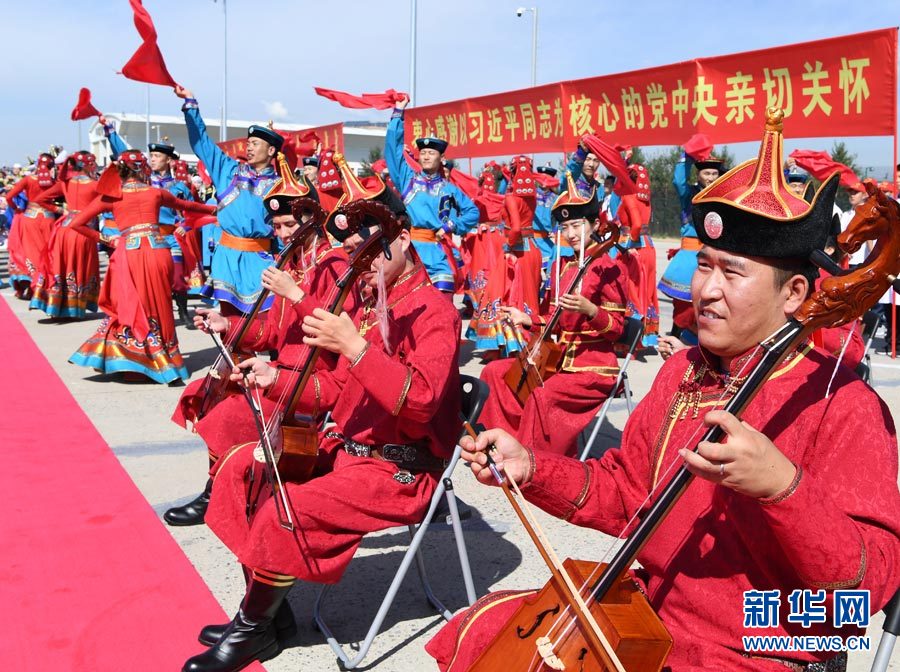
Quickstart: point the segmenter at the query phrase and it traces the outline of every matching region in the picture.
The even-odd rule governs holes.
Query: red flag
[[[197,163],[197,171],[204,185],[208,188],[212,183],[212,181],[205,166],[202,161]]]
[[[542,185],[546,190],[555,191],[561,184],[560,178],[543,173],[535,173],[534,176],[535,181]]]
[[[620,154],[620,150],[604,141],[596,135],[583,135],[582,141],[591,153],[595,154],[598,158],[616,179],[615,191],[621,196],[636,193],[637,189],[629,174],[628,166]]]
[[[71,120],[76,121],[86,119],[95,116],[101,116],[101,113],[91,104],[91,93],[89,89],[85,88],[81,88],[79,94],[78,101],[71,113]]]
[[[684,152],[696,162],[702,162],[707,160],[711,154],[713,149],[713,145],[708,136],[702,133],[695,133],[683,146]]]
[[[840,171],[840,185],[844,187],[855,187],[860,181],[858,177],[849,167],[833,160],[827,152],[808,150],[795,150],[788,156],[795,160],[796,164],[808,172],[819,181],[823,181],[836,171]]]
[[[326,89],[321,87],[313,87],[317,94],[328,99],[336,102],[345,107],[353,109],[368,109],[372,108],[381,110],[393,107],[396,103],[408,98],[408,94],[389,89],[383,93],[364,93],[358,96],[335,90]]]
[[[169,73],[157,44],[157,34],[151,18],[149,14],[142,4],[142,0],[129,0],[134,13],[134,22],[143,42],[131,58],[122,69],[121,74],[132,80],[174,87],[178,85]]]

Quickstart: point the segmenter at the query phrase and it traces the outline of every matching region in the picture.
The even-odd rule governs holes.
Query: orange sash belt
[[[699,251],[703,247],[703,243],[701,242],[699,238],[693,237],[683,237],[681,240],[681,249],[688,251]]]
[[[267,238],[243,238],[234,236],[223,230],[219,243],[220,244],[231,249],[246,252],[259,252],[268,253],[270,250],[270,240]]]
[[[435,230],[426,228],[412,227],[411,232],[411,239],[414,241],[436,243],[437,239]]]

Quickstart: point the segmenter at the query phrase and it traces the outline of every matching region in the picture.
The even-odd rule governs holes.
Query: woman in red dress
[[[64,198],[66,205],[65,214],[57,223],[52,232],[46,253],[42,259],[33,286],[34,295],[28,308],[42,310],[54,318],[83,318],[87,312],[96,312],[100,285],[99,261],[97,246],[93,241],[72,231],[70,225],[75,216],[95,199],[97,194],[96,159],[92,153],[81,151],[68,158],[53,186],[37,195],[35,202],[39,207],[62,214],[63,210],[55,202]],[[88,224],[97,229],[97,219]]]
[[[595,136],[584,136],[583,141],[615,178],[614,192],[622,198],[617,214],[623,229],[629,231],[629,239],[625,241],[630,255],[637,258],[638,264],[629,264],[627,260],[623,260],[628,271],[627,293],[629,304],[629,317],[633,315],[642,318],[644,325],[643,347],[653,347],[657,346],[659,327],[659,304],[656,285],[656,255],[649,229],[651,218],[651,188],[648,170],[640,164],[626,162],[618,147],[614,147]],[[626,147],[626,156],[630,157],[630,150]]]
[[[70,228],[96,242],[112,243],[115,247],[101,291],[99,305],[107,315],[96,331],[68,360],[73,363],[93,368],[103,373],[121,372],[144,375],[159,383],[168,383],[190,377],[178,348],[171,299],[172,258],[159,227],[159,209],[164,206],[188,212],[212,213],[215,207],[178,199],[168,192],[148,186],[149,168],[146,158],[140,152],[129,150],[104,172],[97,187],[99,196],[71,221]],[[102,212],[112,212],[121,235],[113,241],[89,226],[90,222]]]
[[[35,173],[19,180],[6,195],[7,201],[15,214],[8,243],[9,265],[9,276],[18,298],[29,301],[33,294],[32,286],[39,267],[40,261],[49,241],[55,219],[54,213],[39,206],[35,201],[40,193],[53,186],[55,179],[53,174],[54,158],[50,153],[42,153],[38,158]],[[29,203],[24,211],[17,208],[14,198],[23,191]]]
[[[501,307],[513,307],[529,315],[538,314],[542,256],[534,240],[533,222],[537,204],[537,195],[531,160],[524,155],[512,159],[510,183],[503,204],[503,218],[506,223],[506,244],[489,275],[477,309],[470,324],[467,336],[475,340],[477,349],[511,352],[519,351],[521,337],[517,330],[513,330],[505,320]]]

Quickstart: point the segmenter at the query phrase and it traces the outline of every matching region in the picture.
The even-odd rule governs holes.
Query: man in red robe
[[[408,224],[390,246],[390,259],[381,253],[362,277],[371,297],[355,323],[345,314],[338,316],[318,309],[304,319],[305,343],[340,355],[336,371],[317,375],[317,385],[307,385],[299,406],[331,409],[336,426],[320,437],[321,475],[301,483],[288,482],[284,485],[291,504],[295,530],[291,533],[281,526],[273,497],[247,502],[250,473],[258,490],[263,471],[254,458],[255,443],[240,447],[218,461],[206,522],[247,569],[250,579],[239,611],[211,649],[188,660],[183,669],[190,672],[240,670],[251,660],[272,657],[279,649],[276,615],[295,579],[327,583],[337,583],[366,533],[421,521],[459,433],[460,385],[457,361],[461,324],[456,310],[431,283],[425,268],[413,255]],[[253,358],[240,366],[249,372],[247,384],[266,389],[268,398],[279,398],[294,382],[296,374]]]
[[[693,215],[703,244],[690,290],[699,325],[700,346],[678,352],[665,363],[652,388],[626,424],[621,447],[587,463],[526,448],[500,430],[487,430],[475,441],[464,439],[463,459],[471,460],[478,480],[492,482],[485,451],[494,443],[497,465],[521,485],[526,498],[550,514],[618,536],[683,464],[696,476],[637,556],[642,568],[636,572],[650,602],[674,640],[666,670],[842,670],[847,654],[828,651],[746,650],[743,635],[845,636],[862,634],[856,623],[839,627],[834,623],[836,590],[869,591],[871,612],[881,609],[900,583],[900,494],[897,487],[897,441],[889,410],[876,394],[849,370],[839,367],[826,395],[836,361],[807,343],[794,350],[765,383],[739,419],[721,409],[761,356],[758,344],[784,324],[806,299],[815,271],[805,261],[812,250],[825,246],[837,177],[826,181],[810,204],[789,192],[781,169],[782,142],[780,114],[770,113],[760,157],[738,166],[695,197]],[[479,605],[464,617],[466,637],[457,637],[462,618],[443,629],[427,647],[443,670],[467,670],[516,607],[516,600],[496,600],[497,608]],[[775,609],[764,629],[756,628],[746,599],[764,594],[775,600]],[[708,426],[719,425],[728,436],[725,443],[700,443],[696,453],[691,450]],[[795,590],[822,609],[817,611],[790,604]],[[805,626],[800,616],[816,613]]]

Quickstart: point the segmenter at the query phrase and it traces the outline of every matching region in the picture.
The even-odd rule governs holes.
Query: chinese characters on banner
[[[633,145],[680,145],[697,132],[707,133],[716,144],[758,140],[767,106],[783,107],[790,137],[869,136],[894,135],[896,126],[896,98],[897,28],[892,28],[830,39],[687,62],[621,74],[564,82],[499,94],[410,109],[405,114],[405,133],[408,140],[433,134],[450,142],[449,156],[474,157],[519,153],[572,151],[583,133],[597,133],[611,142]]]
[[[274,130],[285,138],[285,150],[289,160],[293,161],[304,156],[310,156],[315,153],[317,138],[323,149],[330,148],[343,153],[343,123],[337,123],[295,131],[286,131],[275,128]],[[234,158],[242,159],[246,158],[246,146],[247,138],[243,137],[218,143],[217,144],[225,153]]]

